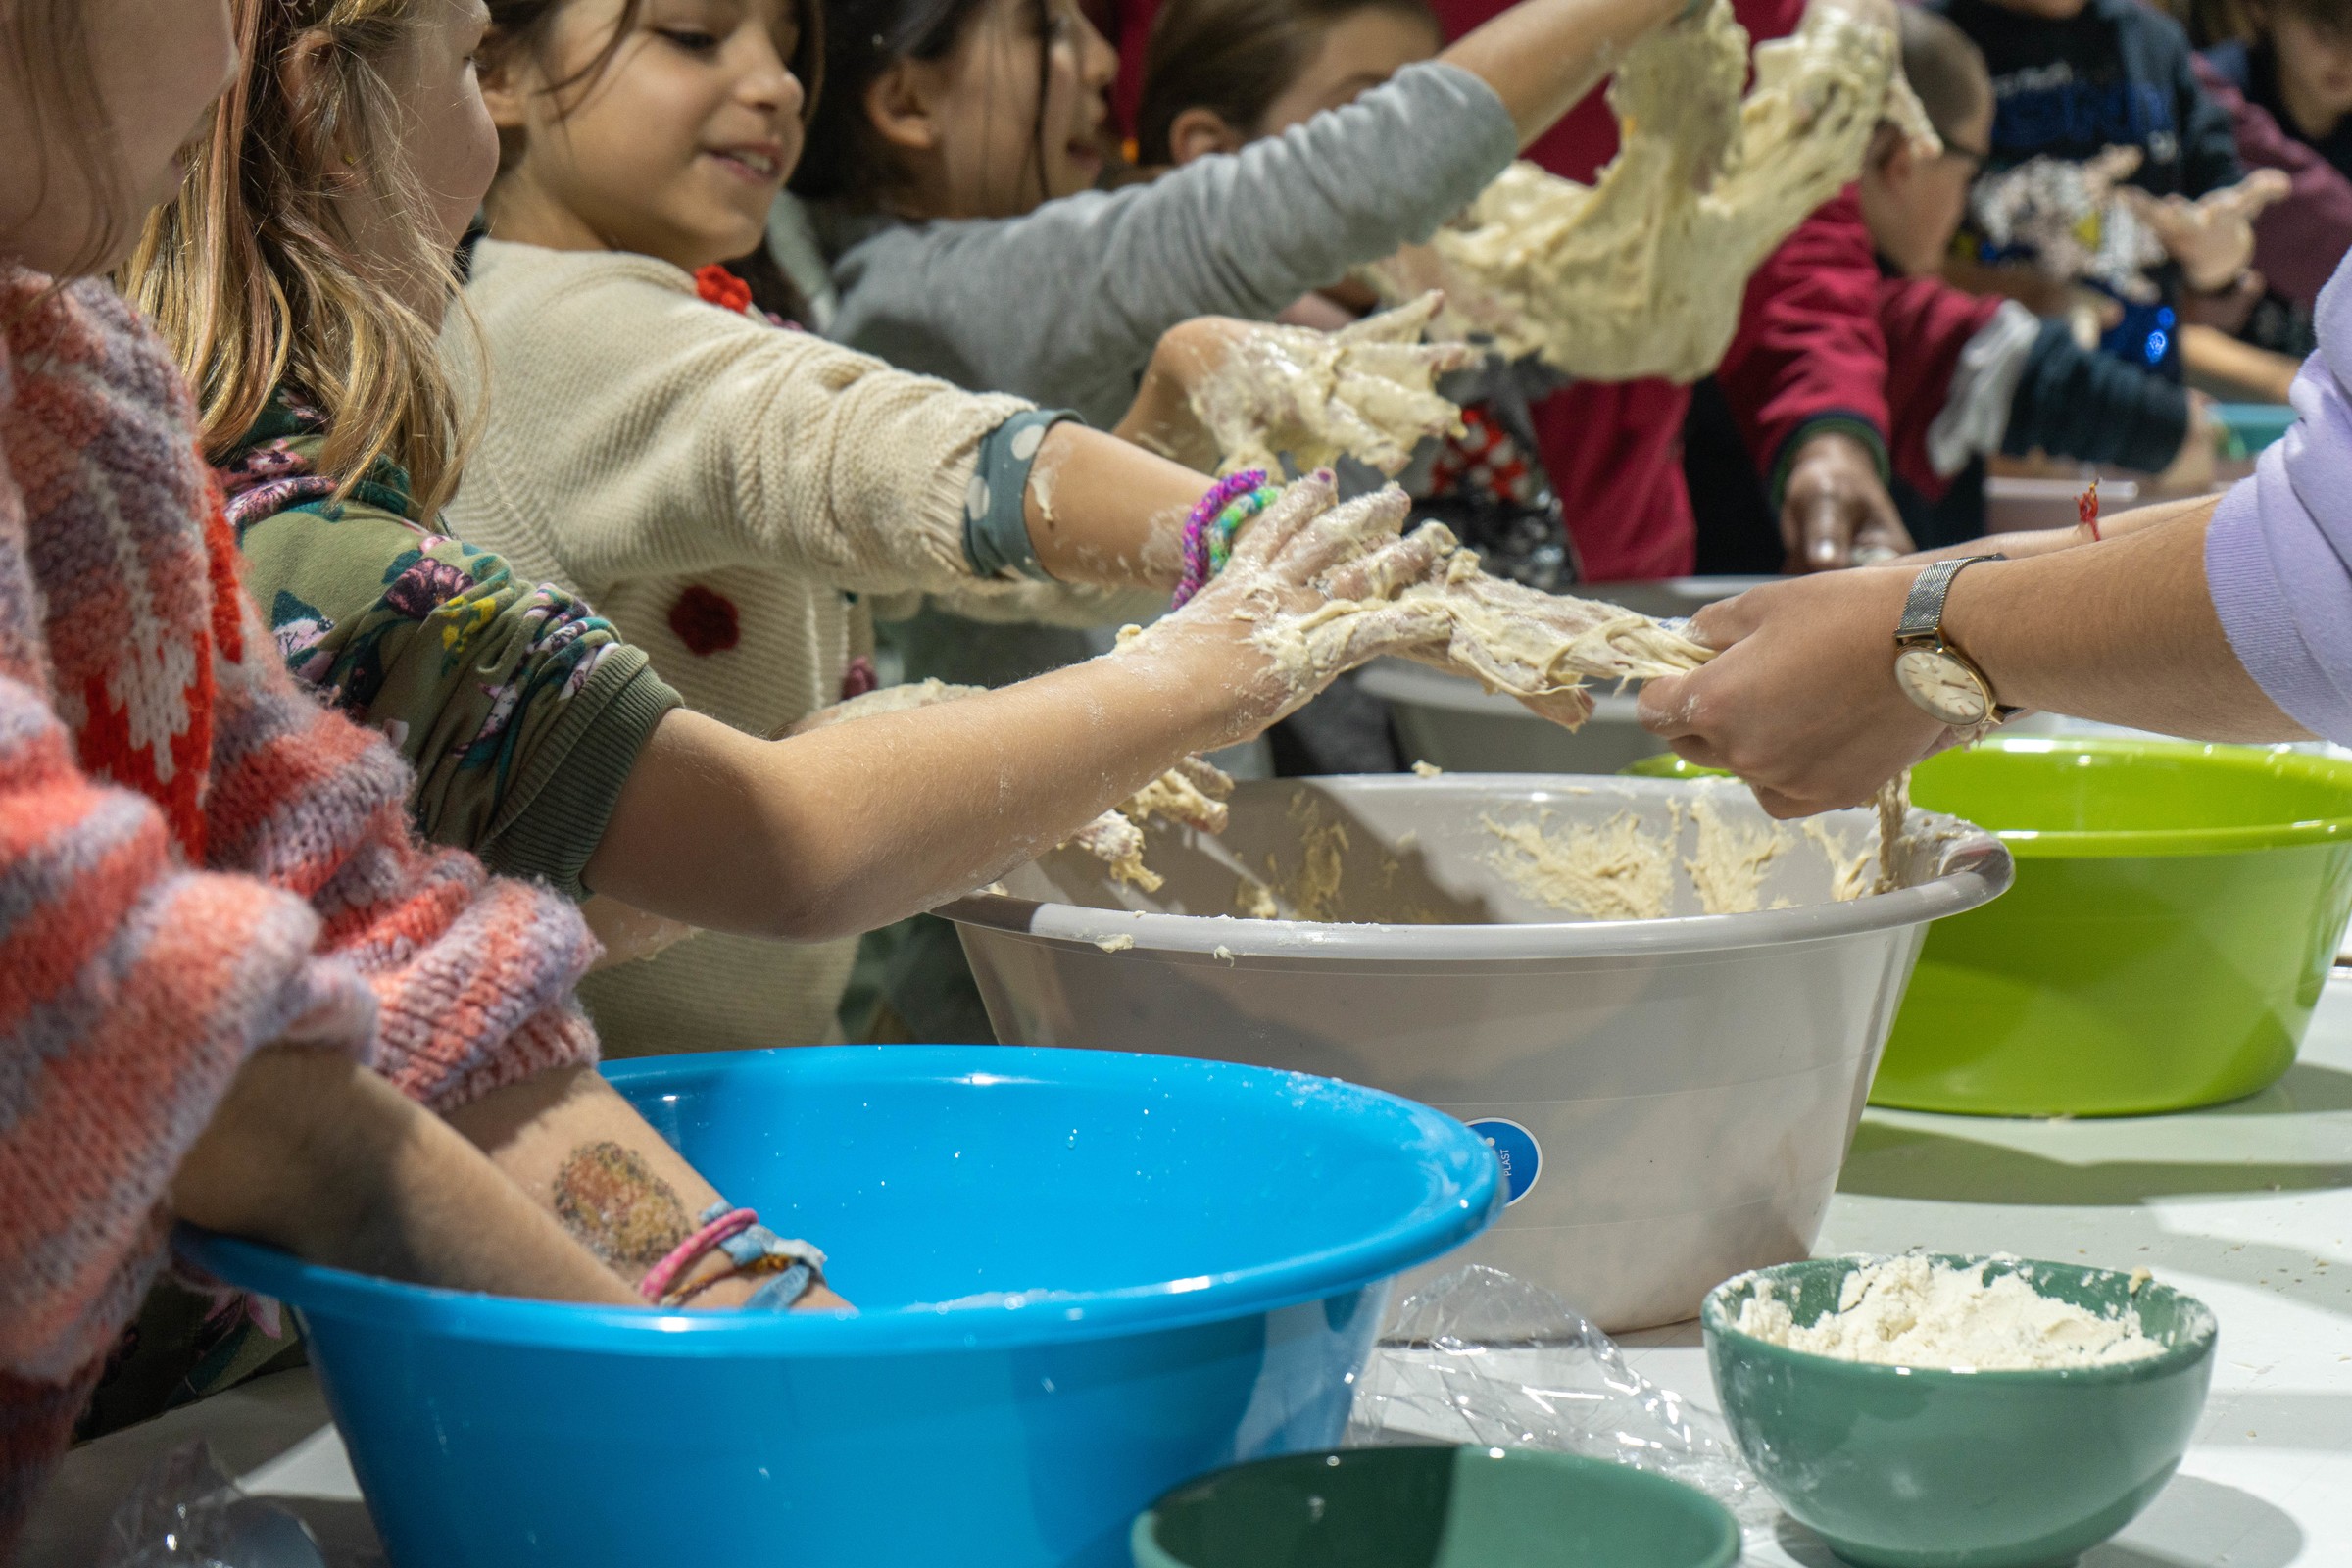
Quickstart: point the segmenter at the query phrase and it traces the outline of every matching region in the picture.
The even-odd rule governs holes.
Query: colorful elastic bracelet
[[[747,1308],[764,1303],[791,1304],[821,1279],[826,1260],[824,1252],[806,1241],[783,1238],[758,1222],[735,1228],[734,1215],[752,1213],[751,1209],[732,1210],[723,1199],[696,1217],[701,1230],[680,1249],[694,1247],[701,1238],[715,1234],[716,1240],[701,1242],[703,1252],[715,1249],[727,1255],[728,1267],[718,1274],[682,1286],[675,1283],[691,1264],[683,1265],[670,1276],[670,1287],[658,1302],[668,1309],[686,1305],[705,1292],[729,1278],[774,1276],[746,1302]]]
[[[1281,492],[1270,484],[1265,469],[1246,469],[1221,479],[1197,504],[1188,516],[1184,536],[1184,575],[1173,599],[1173,607],[1182,607],[1227,564],[1234,540],[1241,527],[1270,505]]]
[[[668,1297],[677,1278],[695,1264],[706,1253],[758,1225],[758,1214],[750,1208],[721,1209],[716,1214],[706,1210],[701,1227],[647,1272],[636,1289],[646,1300],[659,1303]]]
[[[760,1287],[745,1303],[745,1310],[787,1310],[799,1301],[815,1283],[817,1275],[806,1262],[795,1262]]]

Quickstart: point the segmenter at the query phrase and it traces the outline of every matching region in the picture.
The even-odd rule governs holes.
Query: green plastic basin
[[[2195,1430],[2209,1386],[2216,1336],[2213,1314],[2194,1298],[2120,1272],[2012,1259],[1994,1260],[1992,1273],[2026,1272],[2037,1293],[2106,1315],[2128,1306],[2165,1349],[2147,1360],[2086,1368],[1969,1372],[1850,1362],[1765,1343],[1732,1326],[1759,1279],[1770,1279],[1800,1325],[1836,1308],[1845,1277],[1870,1258],[1832,1256],[1739,1275],[1715,1290],[1702,1306],[1701,1323],[1721,1408],[1743,1454],[1787,1512],[1822,1536],[1842,1559],[1871,1568],[2034,1568],[2069,1563],[2134,1518],[2170,1480]],[[1945,1256],[1940,1261],[1973,1266],[1986,1259]]]
[[[1476,1447],[1405,1446],[1298,1454],[1237,1466],[1196,1480],[1164,1495],[1134,1523],[1131,1545],[1136,1568],[1727,1568],[1740,1554],[1740,1532],[1728,1510],[1708,1496],[1668,1479],[1608,1462],[1547,1451]]]
[[[1914,802],[1993,830],[2017,859],[2015,886],[1999,901],[1933,926],[1872,1089],[1873,1103],[1899,1108],[1999,1115],[2115,1115],[2171,1111],[2236,1099],[2268,1087],[2293,1062],[2352,907],[2352,763],[2303,754],[2185,743],[2017,737],[1939,755],[1913,772]]]

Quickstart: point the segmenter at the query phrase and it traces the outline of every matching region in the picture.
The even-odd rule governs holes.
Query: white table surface
[[[2258,1097],[2192,1115],[2105,1121],[2005,1121],[1883,1111],[1866,1113],[1818,1250],[1998,1251],[2127,1268],[2144,1265],[2212,1305],[2222,1326],[2212,1396],[2195,1443],[2171,1488],[2116,1540],[2083,1558],[2083,1568],[2352,1568],[2352,980],[2341,973],[2328,985],[2300,1059],[2280,1083]],[[158,1456],[194,1436],[210,1437],[227,1469],[255,1493],[281,1497],[318,1530],[337,1567],[374,1561],[366,1514],[310,1373],[280,1374],[74,1451],[36,1512],[17,1568],[88,1568],[108,1512]],[[1715,1402],[1694,1324],[1629,1337],[1627,1357],[1645,1377],[1711,1410]],[[1798,1527],[1786,1523],[1779,1543],[1750,1552],[1748,1562],[1819,1568],[1835,1560]]]

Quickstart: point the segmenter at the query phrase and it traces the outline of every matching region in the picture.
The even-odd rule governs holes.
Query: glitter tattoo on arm
[[[637,1153],[613,1142],[602,1141],[580,1147],[566,1160],[554,1181],[554,1211],[567,1229],[609,1266],[633,1280],[660,1262],[693,1234],[694,1227],[684,1204],[670,1185],[659,1177]]]

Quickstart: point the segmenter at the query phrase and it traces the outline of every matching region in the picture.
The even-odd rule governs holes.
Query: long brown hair
[[[1138,163],[1150,168],[1173,162],[1170,135],[1174,119],[1187,108],[1209,108],[1244,136],[1254,134],[1269,108],[1306,65],[1325,31],[1334,24],[1365,11],[1388,11],[1420,20],[1438,33],[1438,21],[1424,0],[1170,0],[1155,16],[1147,48],[1145,77],[1136,117]]]
[[[32,110],[33,147],[12,150],[11,156],[29,157],[44,168],[57,125],[103,127],[103,134],[68,136],[64,146],[88,191],[94,220],[77,253],[78,263],[61,270],[61,278],[98,266],[115,251],[116,226],[135,224],[140,215],[122,213],[122,179],[111,147],[115,140],[91,64],[84,17],[86,0],[0,0],[0,33],[7,45],[0,64],[16,81]],[[35,212],[50,193],[44,188],[35,199]]]
[[[407,469],[421,515],[430,516],[454,489],[466,441],[466,420],[439,359],[436,327],[398,296],[388,277],[433,278],[458,310],[454,260],[438,251],[414,177],[399,155],[395,131],[407,111],[383,74],[383,64],[417,25],[418,0],[232,0],[243,71],[218,108],[175,198],[154,214],[120,280],[164,333],[197,394],[207,455],[219,460],[249,430],[280,387],[299,393],[326,417],[320,471],[349,489],[387,457]],[[368,193],[413,220],[388,225],[408,239],[399,254],[363,257],[339,200]],[[299,98],[290,96],[281,68],[291,48],[310,33],[322,37],[311,82]]]

